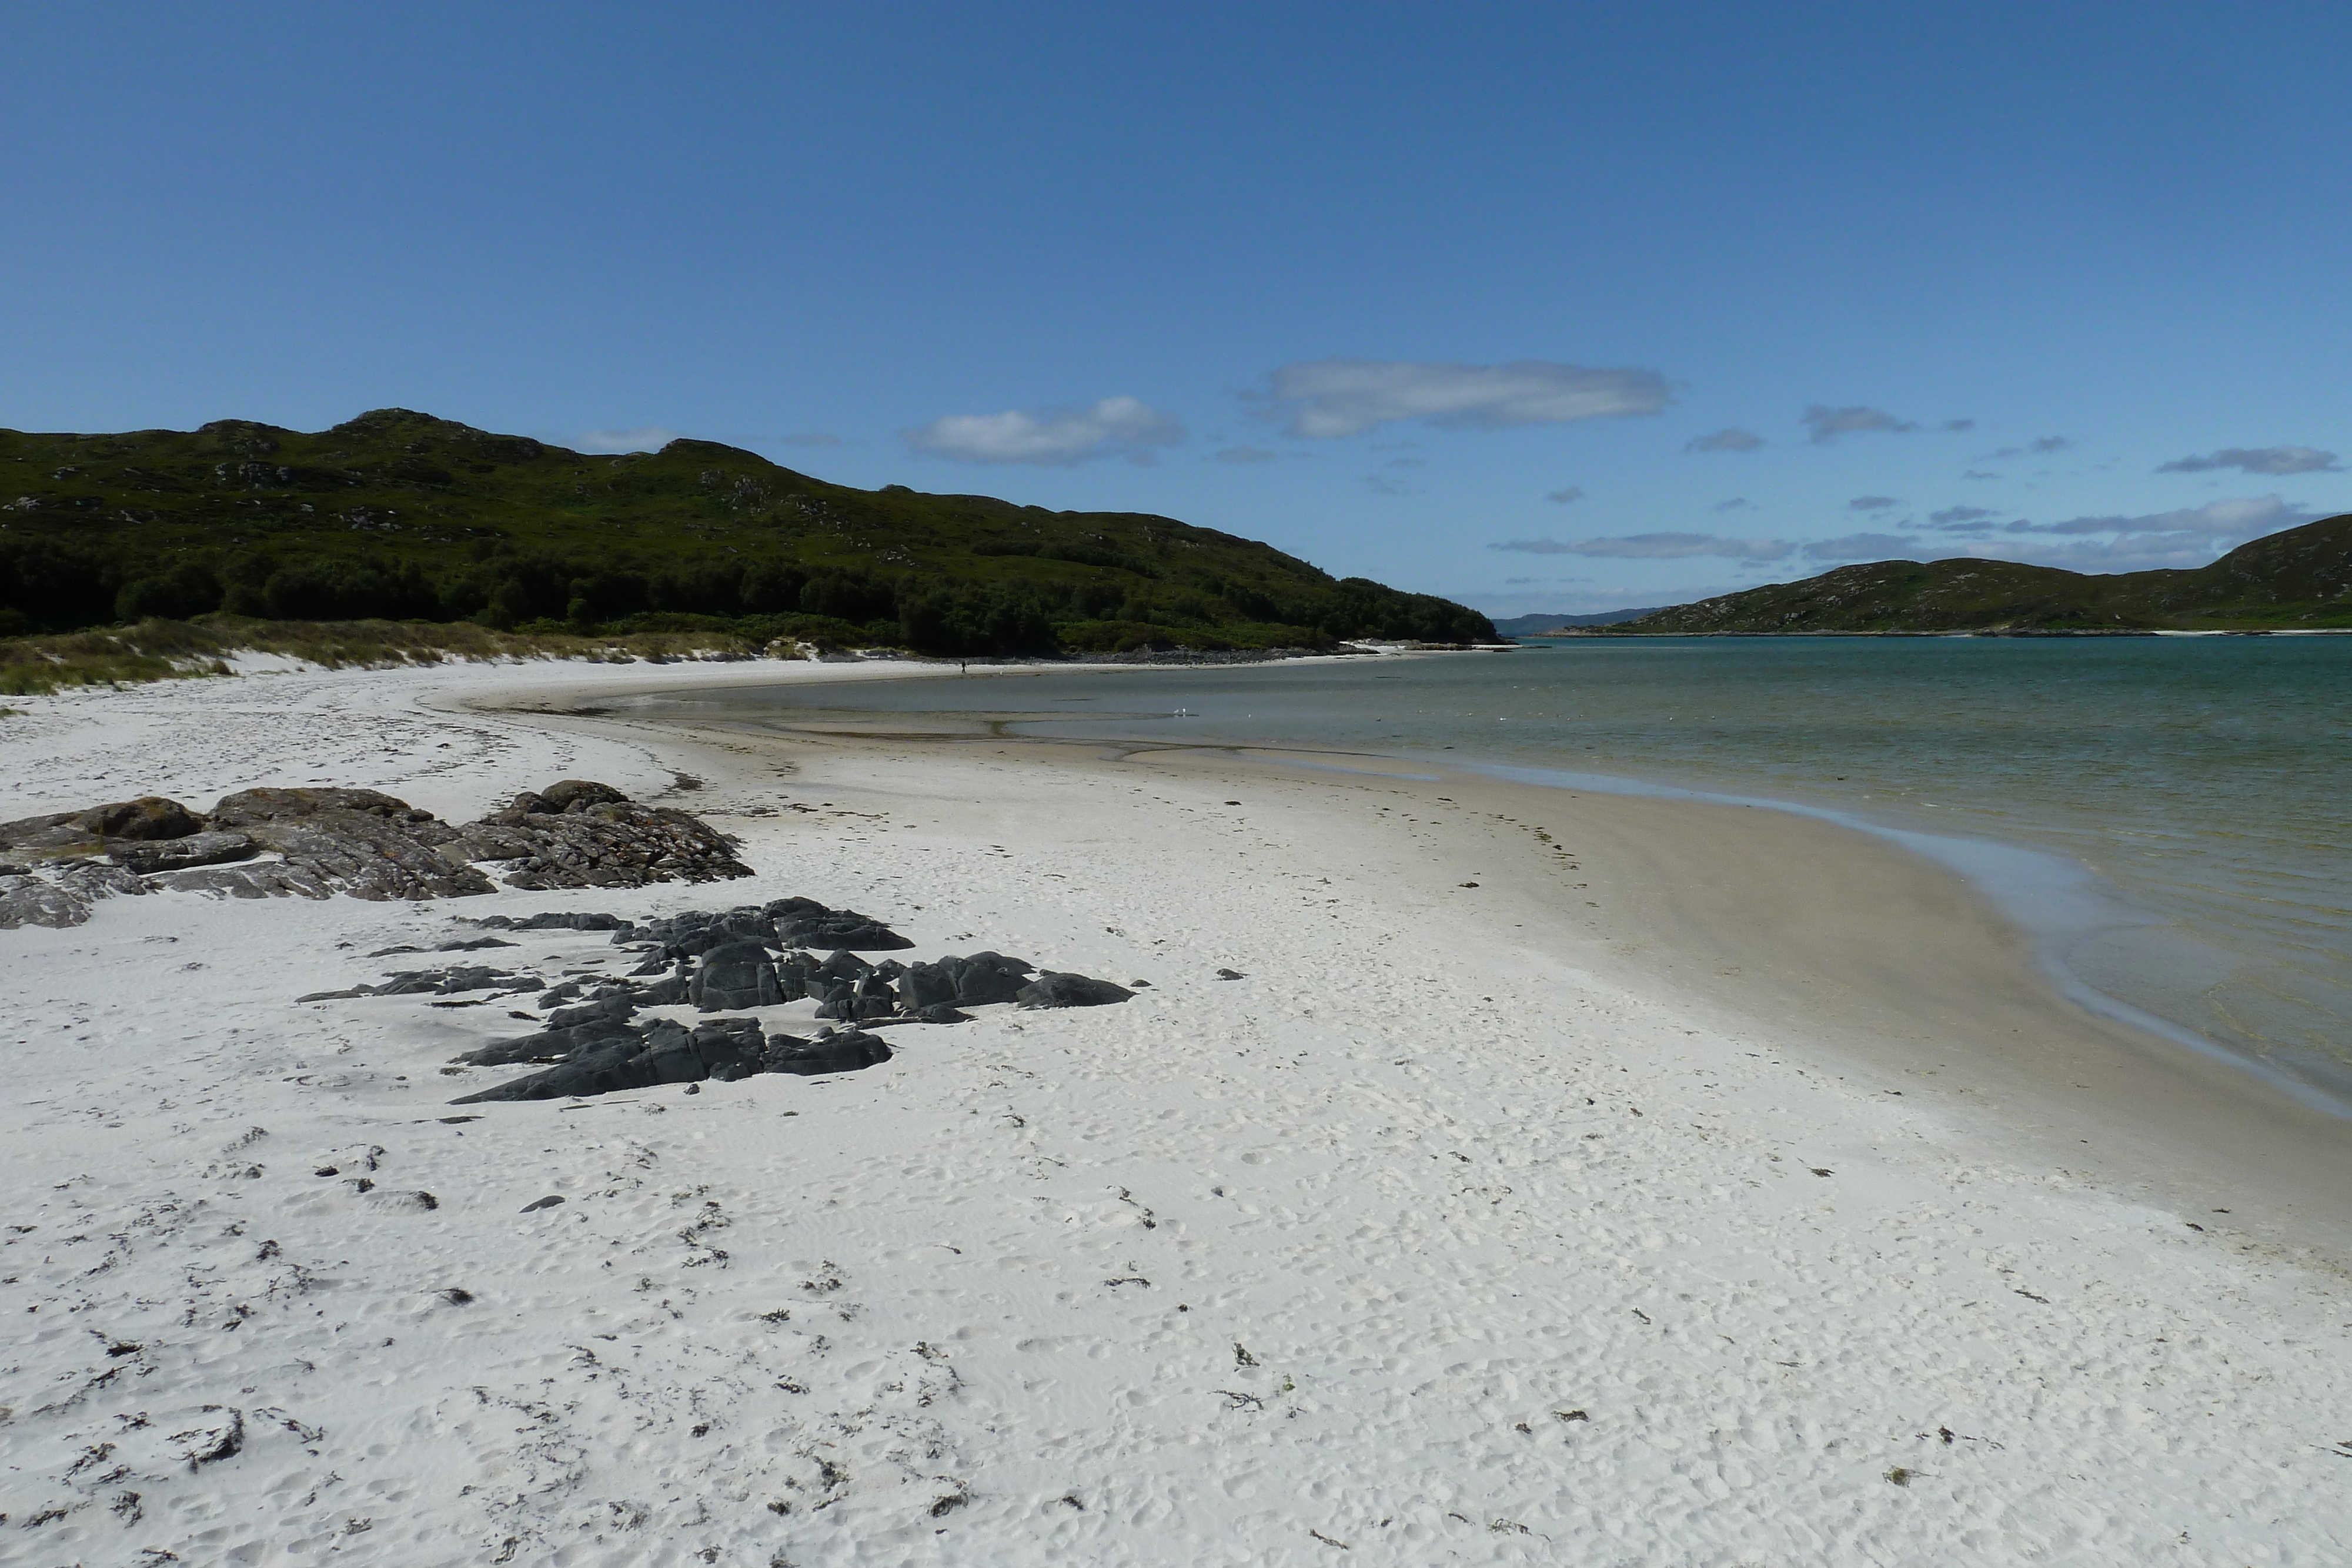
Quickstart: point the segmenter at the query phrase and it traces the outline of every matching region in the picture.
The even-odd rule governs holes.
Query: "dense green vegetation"
[[[1316,646],[1355,636],[1454,642],[1493,638],[1486,618],[1447,601],[1329,575],[1263,544],[1148,514],[1056,513],[981,497],[926,495],[895,485],[873,493],[825,483],[717,443],[678,439],[656,454],[593,456],[401,410],[379,410],[316,434],[228,420],[195,431],[94,435],[0,432],[0,636],[221,614],[285,621],[470,622],[494,630],[604,635],[700,631],[895,645],[943,655],[1172,647]]]
[[[1605,630],[1612,634],[2004,632],[2098,632],[2352,628],[2352,513],[2252,540],[2203,568],[2099,575],[1971,557],[1921,563],[1901,560],[1843,567],[1801,581],[1770,585],[1660,611]]]

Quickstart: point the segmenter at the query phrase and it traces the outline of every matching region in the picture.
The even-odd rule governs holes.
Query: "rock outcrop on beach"
[[[640,804],[609,785],[565,779],[471,822],[454,825],[394,797],[366,789],[259,788],[230,794],[201,816],[176,801],[152,796],[0,824],[0,927],[80,925],[98,898],[170,891],[243,897],[346,895],[370,899],[425,899],[487,894],[502,883],[516,888],[628,887],[671,881],[701,882],[751,876],[730,841],[688,812]]]
[[[635,971],[593,983],[576,976],[547,988],[536,975],[478,964],[392,971],[382,983],[303,996],[302,1002],[401,996],[470,997],[433,1005],[459,1008],[532,993],[544,1021],[536,1032],[489,1042],[455,1057],[457,1067],[540,1066],[545,1070],[465,1097],[454,1103],[567,1097],[770,1072],[812,1075],[860,1069],[890,1060],[890,1051],[865,1025],[968,1022],[963,1008],[1008,1004],[1047,1009],[1108,1005],[1127,1000],[1135,993],[1109,981],[1036,967],[992,951],[907,964],[887,958],[876,965],[844,948],[823,958],[795,944],[808,932],[855,932],[873,949],[905,948],[913,944],[870,916],[797,897],[717,913],[696,911],[637,924],[604,913],[494,916],[474,923],[486,930],[612,932],[612,944],[645,955]],[[836,1020],[808,1037],[762,1033],[757,1019],[721,1017],[688,1025],[672,1019],[633,1021],[642,1009],[688,1005],[702,1014],[741,1012],[812,999],[819,1019]],[[442,951],[471,950],[497,938],[443,944]]]

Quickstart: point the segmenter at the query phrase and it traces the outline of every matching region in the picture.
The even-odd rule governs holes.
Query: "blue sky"
[[[0,14],[11,85],[0,100],[0,425],[41,429],[182,428],[232,415],[313,429],[388,404],[606,450],[686,434],[741,444],[824,478],[1176,516],[1498,613],[1668,602],[1885,555],[1994,554],[2098,570],[2200,563],[2243,538],[2352,507],[2352,299],[2351,5],[815,5],[11,6]]]

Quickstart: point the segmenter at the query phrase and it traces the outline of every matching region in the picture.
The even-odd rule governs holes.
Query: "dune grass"
[[[281,622],[216,616],[188,622],[151,619],[122,628],[0,640],[0,695],[37,695],[79,685],[116,685],[163,680],[232,675],[229,659],[245,652],[281,655],[327,668],[380,668],[451,661],[484,662],[521,659],[566,659],[614,663],[674,658],[746,659],[763,655],[765,647],[740,636],[716,631],[641,632],[610,637],[544,631],[502,632],[469,622],[435,623],[371,620],[342,622]]]

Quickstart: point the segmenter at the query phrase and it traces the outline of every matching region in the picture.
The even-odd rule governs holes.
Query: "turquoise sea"
[[[1943,638],[1565,639],[1505,653],[1359,659],[1340,664],[1027,672],[982,679],[797,685],[692,703],[699,716],[753,719],[784,710],[988,716],[1016,735],[1324,747],[1481,768],[1523,779],[1586,787],[1684,789],[1820,811],[1895,836],[1973,875],[2038,939],[2047,962],[2077,995],[2352,1103],[2352,636],[2055,639]]]

